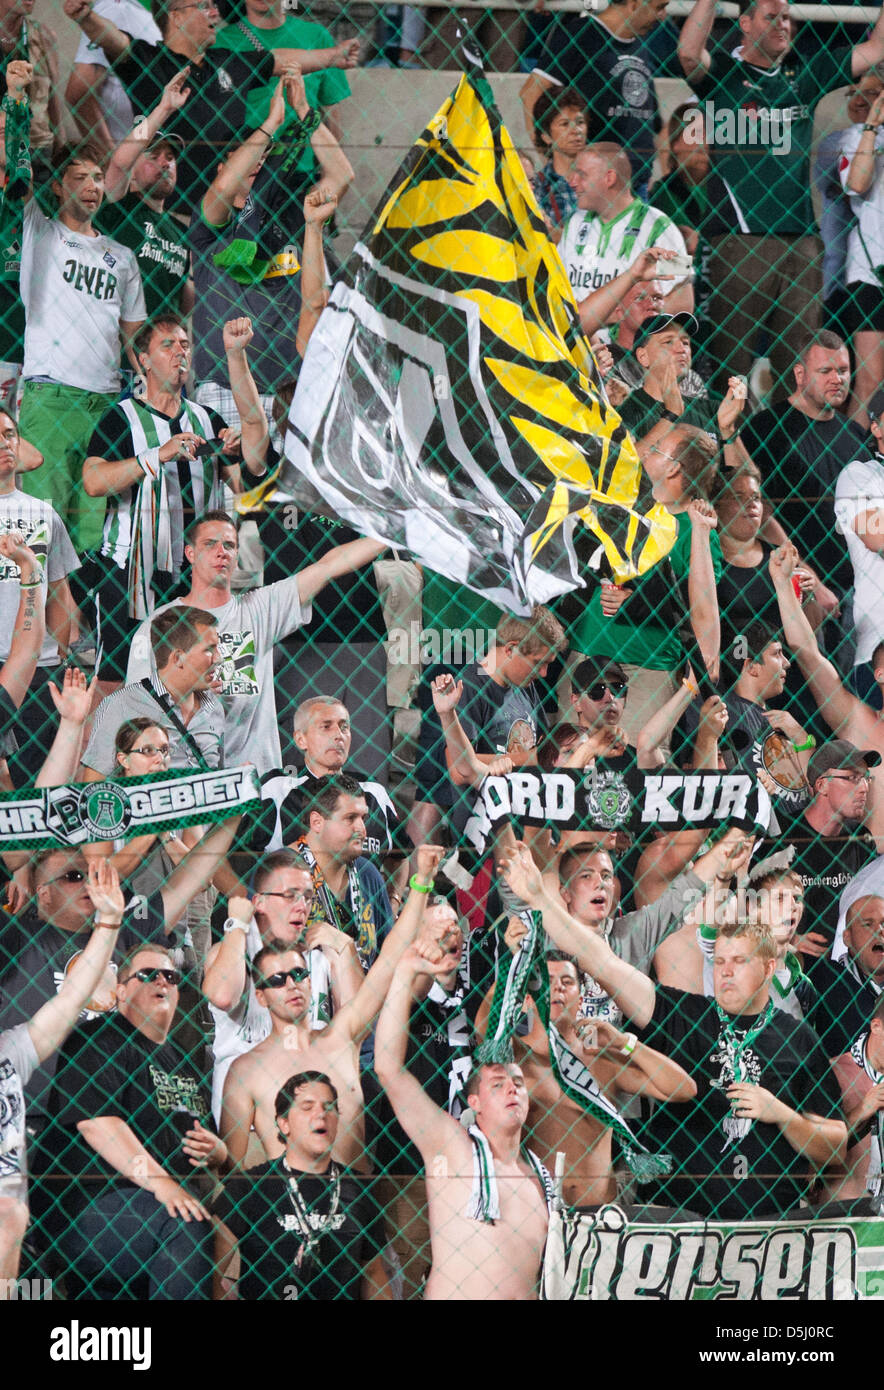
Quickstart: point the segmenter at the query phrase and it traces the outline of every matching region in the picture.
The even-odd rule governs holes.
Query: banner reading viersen
[[[542,1275],[542,1299],[557,1301],[775,1301],[843,1301],[884,1299],[884,1219],[875,1217],[815,1218],[810,1212],[805,1219],[732,1224],[702,1220],[660,1223],[629,1220],[621,1207],[609,1205],[590,1213],[552,1213]]]

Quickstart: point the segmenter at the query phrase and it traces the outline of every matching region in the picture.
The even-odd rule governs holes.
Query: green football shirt
[[[257,51],[257,45],[270,52],[280,48],[308,49],[312,50],[335,47],[335,40],[324,26],[287,14],[279,27],[271,29],[259,29],[243,19],[241,28],[237,23],[226,24],[218,33],[214,49],[246,54]],[[343,69],[328,68],[304,75],[306,97],[312,108],[327,110],[350,95],[350,86]],[[247,119],[249,128],[257,128],[267,117],[276,82],[256,86],[247,94]],[[307,171],[316,164],[312,152],[308,147],[295,167]],[[294,111],[289,107],[292,120],[296,119]]]
[[[710,72],[691,84],[698,98],[716,173],[724,180],[731,205],[719,210],[736,232],[755,235],[803,236],[817,232],[811,199],[810,161],[814,107],[829,90],[852,83],[850,47],[816,53],[811,65],[790,53],[779,66],[763,70],[721,50],[713,54]]]

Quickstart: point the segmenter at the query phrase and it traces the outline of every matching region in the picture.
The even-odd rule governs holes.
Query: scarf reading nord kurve
[[[616,1106],[603,1093],[588,1068],[567,1045],[550,1019],[548,970],[544,954],[544,934],[539,913],[523,912],[518,917],[530,928],[505,972],[498,967],[485,1040],[477,1050],[476,1059],[479,1063],[509,1062],[513,1060],[512,1040],[526,994],[530,993],[535,1001],[542,1024],[548,1033],[553,1074],[561,1090],[601,1124],[616,1134],[628,1165],[639,1183],[646,1183],[672,1172],[673,1160],[669,1154],[652,1154],[634,1134]]]

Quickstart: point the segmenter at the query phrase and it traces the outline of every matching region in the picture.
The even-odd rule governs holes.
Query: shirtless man
[[[561,1091],[552,1068],[548,1036],[535,1007],[528,1010],[532,1026],[527,1034],[514,1036],[515,1056],[522,1069],[529,1096],[528,1132],[542,1160],[552,1167],[558,1151],[565,1154],[563,1196],[567,1204],[577,1207],[598,1205],[617,1199],[617,1186],[612,1164],[612,1130]],[[671,1101],[686,1101],[695,1098],[697,1088],[682,1067],[637,1040],[634,1034],[622,1033],[605,1019],[577,1020],[581,1002],[581,983],[576,963],[559,951],[546,956],[550,987],[550,1019],[571,1051],[587,1065],[608,1099],[617,1104],[617,1091]],[[505,940],[515,950],[527,929],[519,919],[512,919]]]
[[[242,1164],[247,1151],[250,1128],[253,1124],[269,1161],[284,1151],[276,1125],[275,1097],[289,1076],[302,1071],[320,1071],[328,1076],[338,1092],[341,1121],[333,1153],[334,1160],[357,1169],[365,1167],[363,1101],[359,1072],[359,1046],[377,1015],[398,960],[420,928],[435,869],[444,853],[439,846],[425,845],[417,853],[417,869],[406,904],[392,928],[377,959],[355,997],[336,1012],[329,1025],[319,1033],[311,1030],[310,1013],[311,995],[309,973],[303,952],[281,943],[262,949],[253,960],[257,1002],[269,1009],[272,1030],[269,1037],[232,1063],[223,1090],[220,1128],[233,1162]]]
[[[794,546],[786,545],[773,552],[768,565],[777,595],[786,643],[793,653],[823,716],[837,737],[845,739],[861,750],[869,750],[882,754],[882,763],[869,770],[871,782],[865,825],[874,839],[878,855],[884,852],[884,722],[881,715],[847,689],[831,662],[821,652],[814,632],[794,592],[792,577],[798,563],[798,555]],[[872,664],[879,689],[884,689],[884,645],[879,644],[873,654]]]
[[[402,954],[379,1019],[376,1037],[376,1070],[403,1128],[420,1151],[426,1167],[432,1254],[432,1268],[425,1295],[428,1300],[521,1301],[535,1299],[548,1224],[550,1179],[536,1158],[521,1150],[522,1134],[528,1112],[528,1093],[520,1066],[492,1064],[476,1068],[466,1083],[466,1095],[476,1120],[469,1132],[432,1101],[417,1079],[404,1068],[414,981],[420,975],[448,976],[457,963],[455,955],[442,956],[439,947],[425,941]]]

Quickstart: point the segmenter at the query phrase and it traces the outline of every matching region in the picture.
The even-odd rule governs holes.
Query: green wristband
[[[410,879],[409,885],[412,890],[419,893],[428,894],[431,892],[434,886],[434,880],[428,884],[424,885],[418,882],[415,874]]]
[[[809,734],[805,742],[799,745],[794,745],[794,749],[796,752],[811,751],[815,749],[817,745],[817,742],[814,736],[810,735]]]

